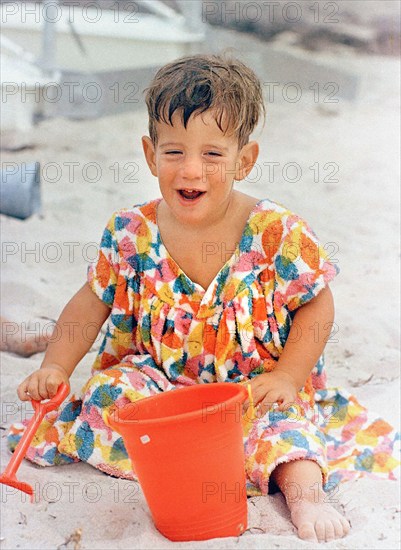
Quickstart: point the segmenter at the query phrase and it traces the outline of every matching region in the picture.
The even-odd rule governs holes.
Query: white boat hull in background
[[[184,17],[177,13],[163,19],[155,15],[90,7],[57,5],[52,1],[52,12],[46,11],[44,4],[20,4],[14,2],[9,4],[1,4],[2,35],[8,43],[15,45],[14,51],[3,49],[1,60],[1,86],[2,132],[29,130],[38,119],[53,116],[65,116],[73,118],[90,118],[132,109],[143,103],[140,92],[147,84],[157,67],[179,57],[201,51],[204,38],[202,32],[191,32]],[[52,49],[43,55],[44,28],[46,21],[51,25],[54,36]],[[133,10],[136,3],[128,3]],[[19,52],[26,52],[22,57]]]

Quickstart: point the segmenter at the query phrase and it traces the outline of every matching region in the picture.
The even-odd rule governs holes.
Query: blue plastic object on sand
[[[32,214],[40,212],[41,208],[40,177],[40,162],[32,163],[4,163],[9,165],[0,172],[1,176],[0,183],[0,213],[17,218],[22,219],[29,218]]]

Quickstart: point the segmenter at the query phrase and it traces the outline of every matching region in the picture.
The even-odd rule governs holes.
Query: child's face
[[[256,142],[250,142],[239,151],[237,136],[224,134],[219,128],[211,112],[207,111],[199,115],[192,114],[185,129],[177,112],[173,116],[173,126],[163,123],[157,123],[158,142],[154,147],[149,137],[142,137],[143,145],[148,164],[152,174],[158,178],[162,196],[175,217],[184,224],[193,225],[218,222],[230,203],[234,179],[241,180],[250,172],[257,158],[258,146]],[[193,190],[203,192],[198,198],[187,199],[179,192],[183,190]]]

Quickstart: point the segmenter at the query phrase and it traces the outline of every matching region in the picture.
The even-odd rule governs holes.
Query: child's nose
[[[196,179],[197,180],[201,180],[203,176],[203,163],[202,159],[199,159],[192,157],[185,159],[182,170],[182,175],[184,179],[192,180]]]

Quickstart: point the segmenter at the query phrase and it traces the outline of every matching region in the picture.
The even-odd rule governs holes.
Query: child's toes
[[[334,538],[336,539],[340,538],[344,536],[344,532],[343,527],[340,520],[336,518],[332,520],[332,521],[334,532]]]
[[[325,523],[325,541],[330,541],[335,539],[335,528],[332,520],[327,520]]]
[[[315,524],[315,529],[317,537],[319,541],[319,542],[327,540],[326,539],[326,526],[325,521],[321,520],[317,520]]]
[[[342,516],[340,516],[340,521],[342,526],[343,534],[342,536],[344,536],[348,534],[350,530],[350,525],[346,518]]]
[[[334,528],[334,530],[335,538],[339,538],[343,537],[346,533],[345,531],[341,520],[342,518],[338,519],[333,519],[332,521]],[[347,523],[345,519],[344,517],[345,522]]]
[[[318,541],[313,523],[309,522],[304,522],[298,529],[298,535],[300,539],[307,540],[316,542]]]

